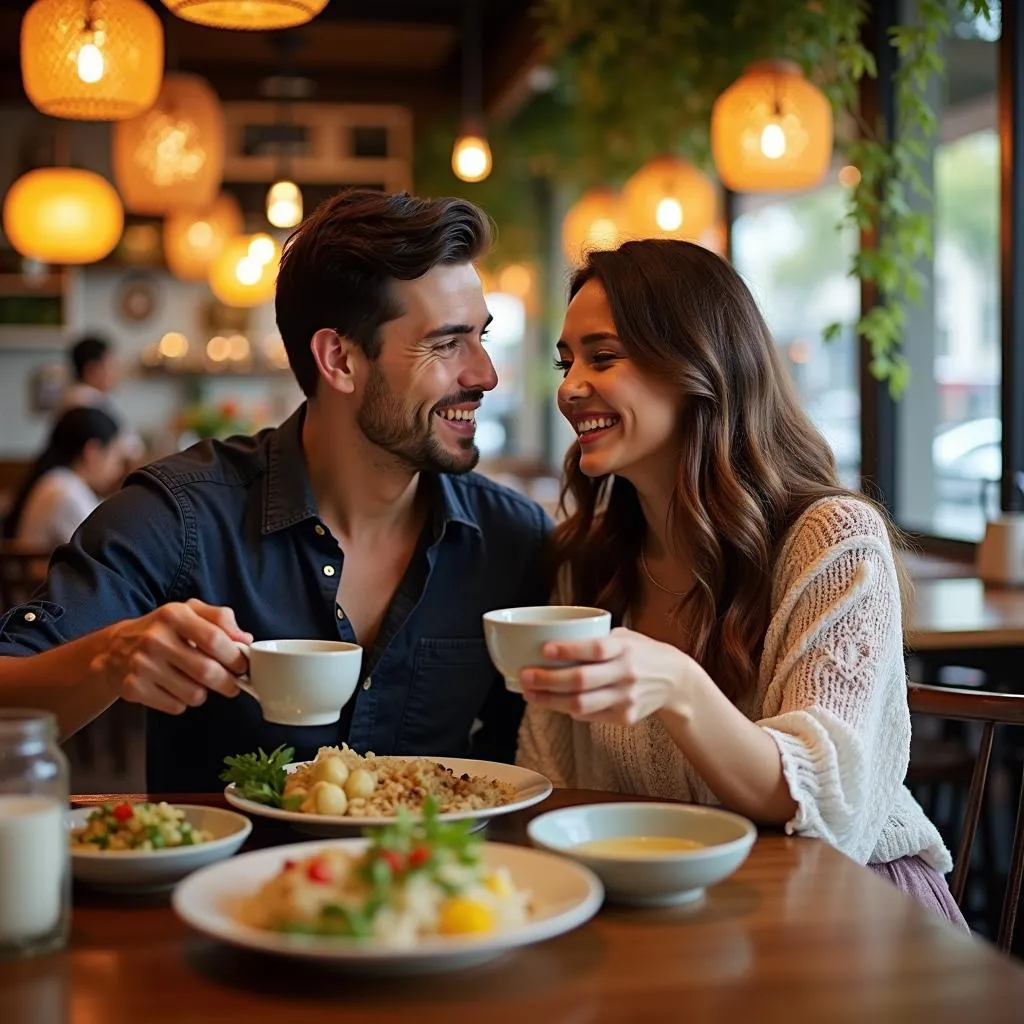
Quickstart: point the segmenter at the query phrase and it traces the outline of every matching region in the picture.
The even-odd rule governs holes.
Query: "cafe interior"
[[[727,259],[754,295],[803,409],[831,448],[842,484],[877,500],[896,523],[912,588],[903,625],[912,736],[905,782],[953,855],[948,887],[972,934],[934,919],[825,842],[762,828],[749,856],[699,885],[698,900],[669,909],[617,899],[612,868],[597,869],[607,900],[562,927],[537,932],[491,952],[396,958],[334,954],[241,941],[212,923],[201,901],[219,891],[211,867],[128,892],[76,865],[68,935],[58,951],[0,966],[0,1021],[273,1020],[290,1010],[304,1020],[450,1021],[455,1013],[545,1021],[795,1020],[1012,1021],[1024,1015],[1024,925],[1018,927],[1024,860],[1024,13],[1013,0],[262,0],[0,0],[0,518],[24,511],[17,497],[69,406],[109,402],[130,441],[110,493],[130,470],[204,442],[278,426],[303,402],[273,312],[276,274],[285,240],[317,206],[347,187],[470,199],[493,219],[496,242],[476,266],[492,321],[486,346],[499,380],[476,412],[477,471],[535,501],[558,522],[563,459],[577,436],[557,411],[554,359],[572,272],[588,255],[637,238],[687,239]],[[76,825],[93,809],[145,801],[145,715],[140,704],[119,701],[62,744]],[[537,807],[492,819],[484,848],[558,851],[562,824],[532,828],[532,815],[600,807],[610,796],[548,787]],[[13,525],[0,539],[0,620],[33,600],[59,539],[19,540]],[[301,842],[353,834],[257,818],[217,868]],[[534,891],[570,903],[572,858],[521,870]],[[0,876],[20,838],[0,814]],[[20,791],[5,767],[0,722],[0,794]],[[611,835],[569,822],[574,841]],[[634,882],[657,869],[643,860],[627,868]],[[229,814],[220,796],[201,813]],[[186,805],[187,795],[149,794]]]

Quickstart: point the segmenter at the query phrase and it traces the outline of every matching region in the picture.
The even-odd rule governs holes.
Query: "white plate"
[[[171,806],[184,811],[186,820],[195,828],[208,831],[215,837],[209,842],[149,851],[109,851],[71,848],[72,873],[75,878],[94,887],[117,892],[142,892],[171,887],[191,872],[236,853],[252,830],[252,823],[240,814],[225,809],[173,803]],[[81,827],[96,806],[68,810],[66,817],[68,830]]]
[[[495,807],[471,811],[448,812],[439,815],[440,820],[448,821],[467,820],[482,822],[486,820],[530,807],[547,798],[552,792],[552,784],[545,776],[527,769],[502,763],[460,758],[431,758],[427,760],[435,761],[459,775],[466,774],[494,779],[511,784],[515,789],[515,797],[510,803]],[[251,801],[239,795],[233,782],[226,787],[224,794],[229,803],[248,814],[289,822],[297,829],[308,834],[325,838],[358,835],[366,828],[391,824],[395,819],[391,817],[361,817],[321,815],[284,810]],[[290,772],[309,762],[296,762],[285,769]],[[401,760],[414,760],[414,757],[400,757]]]
[[[603,899],[603,885],[592,871],[567,859],[534,849],[498,843],[481,844],[482,857],[489,868],[506,867],[517,887],[530,892],[532,899],[531,918],[526,925],[491,935],[475,937],[432,937],[413,949],[391,949],[376,943],[328,937],[296,935],[254,928],[241,922],[236,914],[239,903],[280,871],[286,860],[303,858],[332,846],[354,854],[365,848],[367,840],[350,839],[287,845],[243,854],[228,863],[214,864],[183,881],[173,892],[172,905],[176,913],[196,930],[236,946],[286,957],[324,962],[361,973],[406,974],[463,968],[491,960],[514,948],[545,941],[582,925],[598,911]]]

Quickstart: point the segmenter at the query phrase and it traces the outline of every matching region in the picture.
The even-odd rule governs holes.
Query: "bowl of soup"
[[[739,815],[715,808],[667,803],[617,802],[563,808],[539,815],[528,824],[528,835],[533,845],[571,858],[589,867],[603,880],[609,901],[639,906],[667,906],[698,901],[707,889],[732,875],[744,862],[758,835],[754,824]]]

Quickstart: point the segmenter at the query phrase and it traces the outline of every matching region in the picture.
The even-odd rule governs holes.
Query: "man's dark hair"
[[[97,335],[86,335],[73,345],[68,354],[76,381],[82,381],[89,366],[104,359],[110,350],[110,344],[103,338]]]
[[[378,331],[382,324],[403,314],[389,287],[392,280],[416,280],[437,265],[473,262],[489,247],[492,227],[486,215],[471,202],[456,198],[423,199],[407,194],[354,189],[343,191],[320,205],[286,242],[277,279],[276,298],[277,324],[297,382],[307,396],[314,396],[319,376],[310,346],[312,335],[327,327],[356,342],[371,359],[378,357],[380,346]]]

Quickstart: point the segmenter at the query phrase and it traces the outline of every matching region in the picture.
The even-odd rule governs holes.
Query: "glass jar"
[[[54,715],[42,711],[23,709],[0,709],[0,960],[57,950],[66,944],[70,920],[70,853],[65,821],[69,795],[69,771],[67,759],[57,744],[57,723]]]

